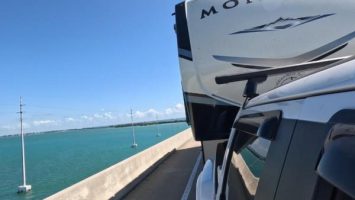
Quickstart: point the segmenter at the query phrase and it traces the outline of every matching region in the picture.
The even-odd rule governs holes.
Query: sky
[[[130,108],[134,109],[134,121],[147,121],[171,118],[184,117],[184,110],[178,61],[175,33],[173,29],[174,21],[174,5],[180,1],[174,0],[153,0],[149,1],[137,0],[124,1],[120,0],[62,0],[58,1],[38,0],[34,1],[6,0],[0,2],[0,135],[19,134],[19,97],[23,97],[24,105],[24,124],[25,132],[34,132],[98,126],[125,123],[130,121],[129,116]]]

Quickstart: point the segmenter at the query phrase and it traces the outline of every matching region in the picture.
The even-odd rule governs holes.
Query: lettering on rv
[[[201,14],[201,19],[205,19],[204,18],[218,13],[218,11],[215,6],[211,6],[208,10],[204,9],[202,9]],[[231,9],[237,7],[239,4],[239,0],[229,0],[225,2],[224,2],[222,6],[224,10],[225,9]],[[246,4],[249,4],[253,2],[250,0],[246,0]]]

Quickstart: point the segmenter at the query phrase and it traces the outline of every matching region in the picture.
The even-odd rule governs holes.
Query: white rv
[[[203,171],[198,177],[196,199],[248,199],[312,200],[355,199],[355,60],[353,56],[355,52],[355,2],[348,0],[333,1],[327,0],[269,0],[188,0],[176,5],[175,9],[177,41],[184,98],[187,116],[196,140],[202,141],[206,161]]]

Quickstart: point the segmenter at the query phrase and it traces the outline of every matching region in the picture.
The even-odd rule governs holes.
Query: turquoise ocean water
[[[11,200],[36,199],[42,199],[86,178],[106,168],[172,136],[188,127],[186,123],[172,123],[159,125],[161,136],[156,138],[157,130],[156,125],[144,126],[135,126],[136,138],[138,145],[137,149],[129,148],[132,142],[131,127],[119,128],[103,128],[62,131],[25,136],[26,148],[27,182],[32,185],[32,191],[25,194],[17,194],[17,186],[21,184],[22,180],[21,155],[20,136],[4,137],[0,137],[0,200]]]

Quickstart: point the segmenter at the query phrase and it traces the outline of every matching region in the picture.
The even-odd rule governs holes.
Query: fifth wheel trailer
[[[355,84],[355,64],[353,60],[355,29],[355,2],[348,0],[333,1],[325,0],[306,1],[302,0],[273,0],[269,1],[257,0],[188,0],[176,5],[175,10],[177,41],[183,92],[188,120],[192,127],[195,138],[205,144],[216,143],[215,156],[206,165],[198,180],[197,191],[197,199],[351,199],[355,197],[354,185],[355,175],[351,169],[355,167],[354,152],[355,96],[354,92]]]

